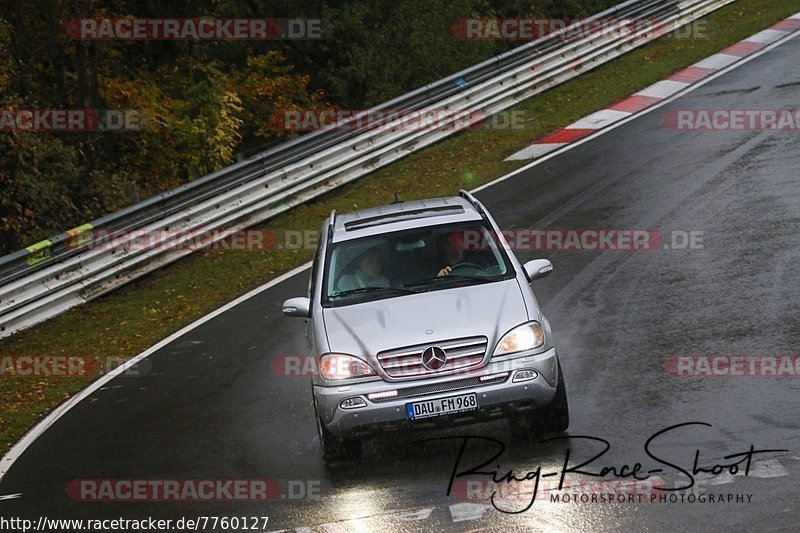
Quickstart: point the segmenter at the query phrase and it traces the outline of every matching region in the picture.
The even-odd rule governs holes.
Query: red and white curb
[[[780,22],[768,29],[760,32],[662,80],[633,95],[597,112],[593,113],[566,127],[509,156],[505,161],[526,160],[538,158],[571,144],[656,105],[697,83],[784,38],[800,30],[800,12]]]

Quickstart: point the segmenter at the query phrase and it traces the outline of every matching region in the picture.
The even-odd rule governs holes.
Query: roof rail
[[[478,212],[480,214],[485,218],[486,214],[482,205],[471,193],[466,190],[462,189],[458,191],[460,196],[464,198],[472,204]]]

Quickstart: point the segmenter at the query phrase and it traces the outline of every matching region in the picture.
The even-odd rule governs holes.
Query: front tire
[[[557,364],[558,374],[556,391],[550,403],[532,412],[514,417],[509,420],[512,434],[517,439],[529,440],[533,436],[563,433],[569,426],[569,411],[568,400],[560,360]]]
[[[567,430],[570,422],[568,400],[563,375],[559,360],[558,365],[558,371],[559,375],[557,383],[557,389],[552,401],[546,406],[543,415],[544,426],[549,433],[558,434]]]
[[[319,416],[316,406],[316,402],[314,399],[315,417],[318,435],[322,452],[323,459],[327,462],[339,461],[350,458],[357,459],[361,453],[361,443],[359,440],[350,438],[344,439],[337,437],[326,428]]]

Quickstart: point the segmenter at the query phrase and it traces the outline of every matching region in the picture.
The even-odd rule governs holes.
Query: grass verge
[[[799,0],[740,0],[709,15],[706,19],[714,32],[706,38],[663,38],[520,104],[513,108],[526,118],[524,129],[491,130],[481,129],[464,132],[414,154],[261,225],[267,229],[317,230],[332,208],[341,212],[391,202],[396,191],[405,200],[454,194],[459,188],[473,188],[522,166],[525,162],[504,162],[504,158],[546,134],[629,95],[770,26],[800,10]],[[250,289],[311,258],[312,249],[261,252],[199,252],[108,295],[0,342],[0,357],[18,355],[68,355],[88,357],[103,361],[128,359],[187,324]],[[0,452],[6,452],[36,421],[95,378],[9,377],[0,365]]]

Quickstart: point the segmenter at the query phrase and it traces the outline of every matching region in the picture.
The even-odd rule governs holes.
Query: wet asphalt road
[[[569,447],[573,463],[600,452],[600,443],[578,438],[536,445],[515,441],[503,422],[424,434],[417,437],[448,436],[449,440],[414,442],[416,436],[369,440],[362,462],[326,468],[320,457],[307,378],[278,376],[270,366],[275,357],[305,353],[303,320],[286,319],[279,313],[282,299],[305,293],[307,271],[235,307],[150,356],[145,376],[117,378],[72,410],[29,448],[0,483],[0,494],[23,493],[20,499],[0,501],[0,516],[75,518],[233,516],[269,516],[268,530],[309,527],[325,531],[534,529],[635,530],[796,530],[799,521],[800,378],[691,378],[670,376],[663,365],[674,354],[800,355],[800,277],[796,266],[800,248],[800,132],[682,132],[664,128],[663,116],[670,108],[769,109],[800,107],[800,39],[795,39],[664,107],[478,194],[503,228],[655,228],[669,239],[672,231],[703,231],[702,249],[675,249],[644,252],[524,252],[519,258],[548,257],[555,265],[554,273],[533,287],[553,326],[571,402],[571,436],[596,436],[610,441],[611,449],[590,469],[641,462],[646,469],[664,468],[660,476],[669,488],[684,484],[687,476],[648,457],[643,447],[648,437],[667,426],[698,420],[712,425],[680,428],[657,440],[657,456],[689,470],[699,449],[701,465],[728,464],[722,457],[755,448],[789,450],[755,457],[750,475],[700,477],[695,493],[750,495],[750,503],[551,503],[542,498],[523,514],[505,515],[483,502],[467,502],[445,494],[462,435],[493,437],[507,443],[507,452],[495,463],[523,474],[541,465],[544,472],[557,471]],[[65,489],[69,480],[84,479],[276,479],[287,497],[289,481],[309,481],[318,498],[264,502],[82,502],[69,500]],[[461,464],[489,457],[494,448],[476,440]],[[507,510],[523,509],[528,503],[521,499],[499,503]]]

